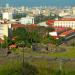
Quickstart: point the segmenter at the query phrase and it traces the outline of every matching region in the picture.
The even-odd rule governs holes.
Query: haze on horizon
[[[53,6],[60,7],[71,6],[75,6],[75,0],[0,0],[0,6],[5,6],[7,2],[10,6],[27,6],[31,7],[36,6]]]

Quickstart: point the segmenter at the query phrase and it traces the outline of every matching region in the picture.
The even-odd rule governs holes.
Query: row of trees
[[[29,47],[34,43],[42,43],[42,41],[44,38],[45,33],[43,36],[43,33],[39,33],[41,32],[37,29],[31,30],[27,28],[19,28],[15,30],[13,30],[13,36],[17,38],[14,40],[17,45],[21,43],[23,41],[25,45],[25,46],[29,46]],[[46,37],[46,36],[45,35],[45,37]]]
[[[5,48],[12,44],[15,44],[19,46],[20,45],[21,46],[22,44],[22,47],[24,43],[24,46],[30,47],[32,44],[37,43],[41,43],[45,44],[50,43],[57,45],[61,44],[61,43],[64,39],[65,38],[56,39],[49,35],[49,32],[55,30],[52,28],[38,27],[35,28],[34,29],[32,28],[18,28],[13,30],[13,36],[14,40],[5,36],[4,37],[4,43],[0,44],[0,47],[4,47]]]
[[[23,41],[25,45],[26,46],[30,46],[35,43],[41,43],[45,44],[50,43],[57,45],[59,45],[64,39],[65,38],[56,39],[49,35],[49,32],[55,30],[52,28],[38,27],[36,28],[31,30],[30,28],[19,28],[15,30],[13,30],[13,36],[17,38],[13,41],[17,44],[17,45],[21,43]]]

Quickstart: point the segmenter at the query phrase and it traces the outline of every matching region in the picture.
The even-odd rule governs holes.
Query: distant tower
[[[75,15],[75,7],[72,7],[72,14]]]
[[[9,4],[7,2],[6,7],[7,8],[9,8]]]
[[[21,10],[24,11],[25,9],[24,5],[23,7],[22,5]]]

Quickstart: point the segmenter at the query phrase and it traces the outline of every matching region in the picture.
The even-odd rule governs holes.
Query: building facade
[[[8,37],[8,25],[6,24],[0,24],[0,38],[3,39],[4,39],[4,36]]]
[[[21,24],[34,24],[34,17],[30,17],[29,16],[21,18],[21,21],[20,19]]]
[[[7,20],[11,20],[13,17],[11,12],[3,12],[2,14],[2,18]]]
[[[57,20],[59,21],[54,21],[54,26],[60,27],[58,26],[63,27],[71,27],[69,28],[75,29],[75,21],[67,21]]]

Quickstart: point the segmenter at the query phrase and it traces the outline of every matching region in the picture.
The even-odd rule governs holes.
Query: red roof
[[[62,18],[58,20],[49,20],[45,23],[48,25],[52,25],[54,22],[55,21],[75,21],[75,18]]]
[[[66,36],[70,34],[75,32],[75,30],[71,30],[64,32],[59,35],[63,36]]]
[[[75,21],[75,18],[60,18],[62,19],[58,19],[61,21]]]
[[[25,25],[25,27],[33,27],[31,28],[36,27],[38,26],[35,24],[31,24],[29,25]]]
[[[14,40],[18,37],[16,36],[11,38],[13,39],[11,40]]]
[[[0,37],[0,43],[3,43],[4,41],[4,39],[3,41]]]
[[[70,28],[62,27],[57,27],[55,26],[54,28],[56,32],[59,32],[64,31],[62,32],[70,30]]]
[[[24,27],[26,26],[22,24],[17,24],[19,23],[16,24],[12,24],[12,28],[17,29],[15,28]]]
[[[59,36],[51,36],[55,39],[59,39]]]
[[[18,46],[15,44],[13,44],[8,47],[12,48],[16,48]]]
[[[36,27],[38,25],[34,24],[27,25],[21,24],[12,24],[12,28],[17,29],[15,28],[26,27]]]
[[[54,22],[54,20],[49,20],[45,23],[48,25],[52,25]]]

